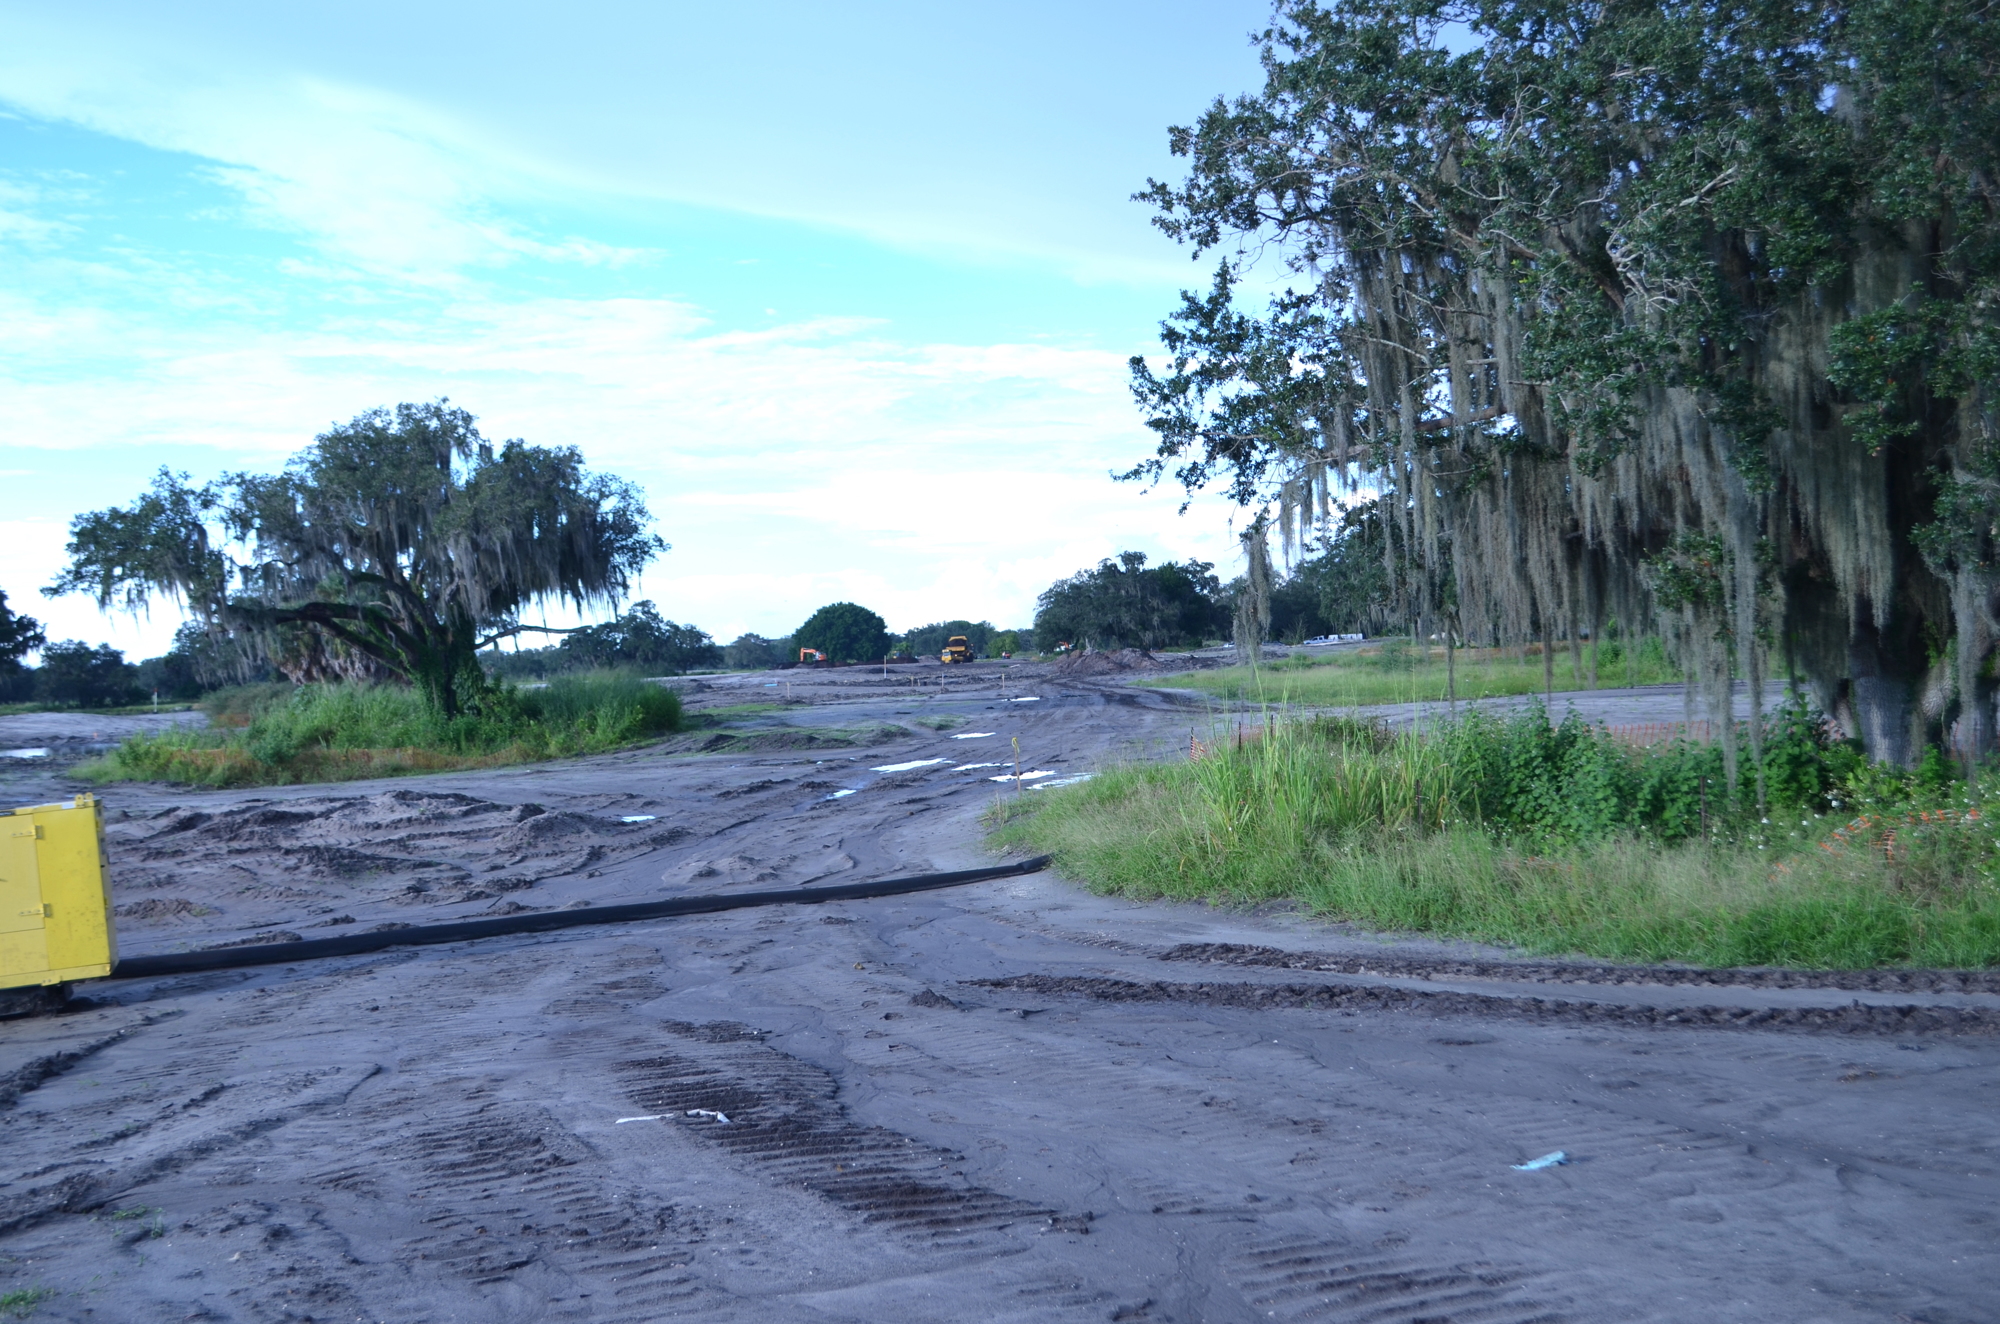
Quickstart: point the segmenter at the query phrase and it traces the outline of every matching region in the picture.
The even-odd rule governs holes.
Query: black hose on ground
[[[744,908],[895,896],[1038,872],[1050,863],[1047,855],[1008,865],[825,887],[729,894],[711,894],[624,905],[541,912],[350,934],[339,937],[133,957],[119,961],[109,979],[130,979],[302,961],[372,952],[393,947],[449,943],[496,936],[550,931],[578,926],[661,919]]]

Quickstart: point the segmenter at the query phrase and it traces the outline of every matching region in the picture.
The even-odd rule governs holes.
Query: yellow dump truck
[[[100,806],[94,796],[84,793],[68,804],[49,804],[0,811],[0,992],[54,987],[76,980],[109,975],[117,959]]]
[[[952,636],[948,640],[940,656],[941,662],[948,664],[973,662],[972,652],[966,636]]]

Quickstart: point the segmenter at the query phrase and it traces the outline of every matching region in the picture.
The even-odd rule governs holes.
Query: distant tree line
[[[1396,612],[1379,516],[1372,502],[1346,511],[1339,521],[1305,549],[1308,553],[1271,589],[1269,638],[1289,644],[1328,634],[1361,633],[1370,636],[1401,631],[1408,625]],[[1240,579],[1230,586],[1230,597],[1247,589]]]
[[[1048,653],[1066,647],[1107,649],[1129,647],[1149,649],[1200,644],[1227,629],[1221,611],[1222,590],[1211,563],[1193,560],[1148,568],[1145,553],[1129,550],[1052,585],[1039,596],[1034,639],[1039,650]]]
[[[249,661],[225,639],[213,639],[198,625],[183,625],[167,654],[132,664],[118,648],[76,640],[48,641],[43,627],[34,618],[14,612],[0,590],[0,703],[33,703],[66,708],[100,708],[160,701],[188,702],[221,685],[270,678],[269,669]],[[39,651],[39,665],[28,666],[26,656]]]
[[[644,599],[611,621],[568,631],[557,646],[503,653],[497,646],[480,656],[489,674],[499,679],[538,679],[568,671],[602,669],[637,670],[652,675],[677,675],[724,666],[724,653],[707,632],[663,618],[652,601]]]
[[[1044,654],[1063,648],[1189,648],[1233,639],[1241,601],[1252,589],[1244,576],[1223,585],[1210,563],[1194,560],[1150,566],[1144,553],[1129,550],[1056,583],[1040,595],[1033,633],[1033,645]],[[1290,643],[1333,633],[1381,634],[1402,628],[1394,610],[1379,517],[1372,504],[1355,507],[1304,550],[1306,554],[1272,585],[1269,596],[1269,638]]]

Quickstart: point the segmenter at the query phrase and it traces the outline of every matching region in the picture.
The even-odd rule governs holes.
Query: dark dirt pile
[[[1055,673],[1068,678],[1076,678],[1169,670],[1168,666],[1147,650],[1128,648],[1104,652],[1090,651],[1070,655],[1055,663],[1053,669]]]

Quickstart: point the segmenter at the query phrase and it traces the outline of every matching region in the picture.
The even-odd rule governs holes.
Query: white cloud
[[[527,232],[495,211],[500,198],[548,194],[556,183],[545,165],[515,156],[473,124],[423,101],[358,84],[277,71],[253,72],[184,63],[107,44],[94,48],[88,61],[55,57],[26,41],[0,57],[0,95],[37,117],[71,123],[141,144],[203,158],[208,176],[240,196],[248,219],[301,236],[331,261],[325,272],[388,275],[420,285],[451,287],[467,268],[491,267],[523,258],[611,266],[647,257],[647,253],[574,236],[551,240]]]
[[[1129,464],[1150,444],[1125,395],[1123,358],[1100,350],[1041,344],[898,344],[864,319],[806,321],[751,333],[710,328],[700,311],[672,301],[636,299],[499,302],[463,299],[403,321],[331,323],[307,334],[283,334],[231,322],[190,327],[100,310],[69,310],[60,328],[75,369],[60,382],[30,375],[5,383],[11,406],[0,440],[11,452],[86,451],[103,479],[89,490],[50,493],[46,518],[7,530],[0,586],[44,584],[56,569],[67,515],[135,495],[164,448],[204,448],[215,468],[273,465],[331,422],[376,404],[446,395],[480,415],[487,435],[580,446],[593,465],[643,483],[671,551],[640,585],[665,613],[718,633],[785,633],[823,602],[848,598],[874,607],[899,627],[960,615],[1022,625],[1048,582],[1126,547],[1221,561],[1231,549],[1215,511],[1174,520],[1174,496],[1110,483],[1106,471]],[[95,638],[83,602],[68,599],[40,614],[63,620],[62,631]],[[119,627],[163,643],[175,620],[168,608],[148,627]],[[23,324],[47,326],[55,315],[15,295]]]
[[[0,235],[43,246],[0,284],[0,447],[76,473],[87,454],[91,481],[47,489],[34,519],[0,528],[0,582],[20,598],[55,571],[68,515],[133,496],[165,455],[194,470],[273,466],[330,423],[377,404],[448,396],[479,413],[489,435],[580,446],[595,465],[642,482],[673,550],[641,586],[669,614],[717,632],[784,632],[833,597],[869,602],[898,626],[959,614],[1023,624],[1049,581],[1126,547],[1220,561],[1234,551],[1215,508],[1175,520],[1176,499],[1107,480],[1151,448],[1126,395],[1123,355],[1061,342],[994,342],[976,325],[915,340],[862,317],[778,318],[756,331],[717,328],[705,309],[662,298],[502,298],[490,273],[513,264],[539,283],[553,262],[578,270],[655,262],[660,255],[520,218],[668,198],[843,227],[934,253],[1007,255],[1090,278],[1179,281],[1189,270],[1145,234],[1135,207],[1115,224],[1058,188],[1079,179],[1118,198],[1144,174],[1130,161],[1075,155],[1068,110],[1020,90],[1013,62],[990,62],[980,75],[1009,96],[929,117],[894,114],[910,96],[946,101],[957,72],[796,115],[778,94],[745,106],[729,71],[705,75],[731,93],[643,99],[652,67],[600,99],[600,49],[562,68],[517,36],[505,62],[475,78],[413,59],[317,60],[311,26],[132,8],[120,15],[0,3],[0,97],[34,114],[191,157],[235,198],[211,235],[245,219],[304,241],[255,275],[148,245],[143,217],[135,252],[70,254],[55,182],[0,202]],[[175,614],[162,609],[149,627],[102,623],[72,598],[37,609],[62,632],[149,651],[164,643]],[[1161,81],[1147,68],[1111,86],[1088,52],[1066,51],[1076,85],[1117,105]],[[889,20],[798,7],[902,79],[914,69],[855,25]],[[440,17],[421,6],[339,25],[346,41],[369,21],[395,33]],[[854,76],[811,44],[792,51],[795,69],[845,85]],[[1114,15],[1102,19],[1104,50],[1125,54],[1131,35]],[[1015,24],[1021,50],[1043,42],[1032,15]],[[986,19],[968,20],[965,51],[979,56]],[[291,49],[257,48],[266,31],[290,31]],[[736,18],[688,5],[686,14],[730,28]]]
[[[781,15],[667,17],[650,5],[614,20],[621,27],[701,21],[737,46],[670,80],[621,49],[558,62],[500,18],[490,20],[496,62],[484,78],[356,56],[356,46],[406,40],[404,16],[344,15],[339,40],[314,41],[312,22],[234,23],[215,13],[171,14],[136,5],[120,16],[0,3],[0,100],[29,113],[203,159],[260,222],[306,237],[336,272],[344,267],[445,288],[468,271],[524,259],[617,265],[650,255],[588,238],[535,232],[506,218],[512,204],[618,199],[642,204],[670,201],[832,227],[918,252],[984,261],[1054,265],[1083,282],[1167,283],[1183,278],[1186,265],[1127,197],[1156,168],[1168,110],[1128,125],[1133,92],[1162,97],[1160,73],[1119,66],[1123,95],[1087,50],[1063,50],[1063,97],[1027,89],[1006,54],[979,42],[961,76],[899,58],[889,45],[910,40],[886,14],[840,16],[838,37],[873,68],[858,69],[807,46]],[[758,91],[738,80],[761,75],[776,45],[812,83]],[[1008,32],[1023,53],[1047,44],[1034,16],[1023,14]],[[1205,74],[1171,105],[1191,112],[1219,88]],[[1136,33],[1104,33],[1124,57]],[[1204,17],[1236,36],[1242,25],[1215,12]],[[438,17],[418,4],[409,20]],[[744,41],[743,25],[769,27]]]
[[[48,216],[45,211],[52,200],[47,189],[19,181],[0,180],[0,241],[31,248],[45,248],[76,234],[74,224]]]

